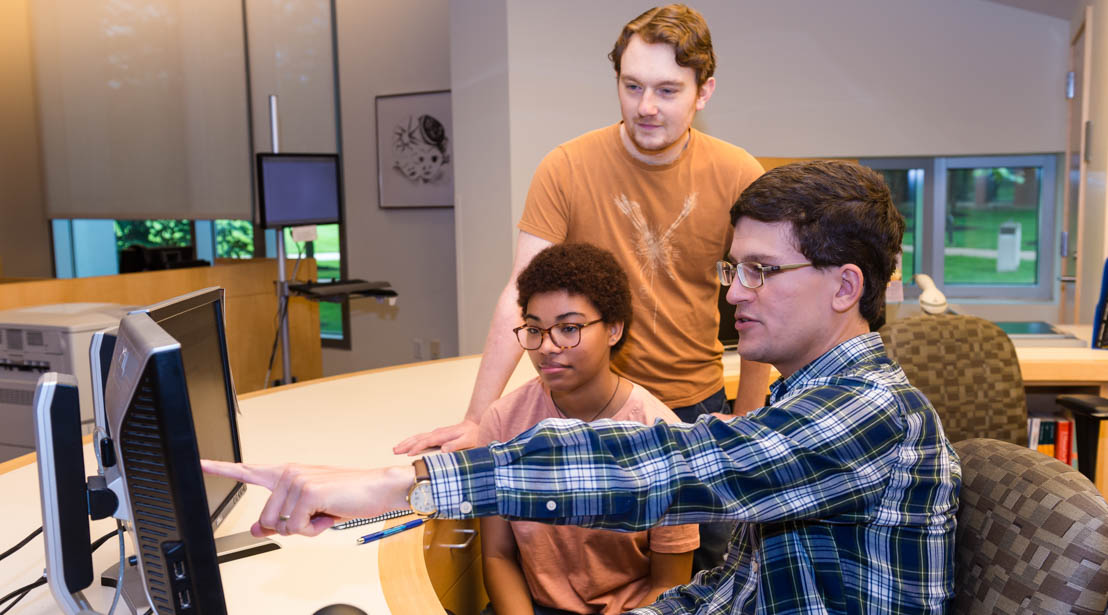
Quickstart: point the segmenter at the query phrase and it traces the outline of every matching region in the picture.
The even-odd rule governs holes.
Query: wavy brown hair
[[[647,43],[666,43],[674,48],[677,65],[694,69],[698,88],[714,75],[716,60],[708,27],[703,17],[698,11],[682,4],[671,4],[646,11],[625,25],[608,57],[611,61],[618,78],[621,68],[621,58],[633,35],[637,34]]]

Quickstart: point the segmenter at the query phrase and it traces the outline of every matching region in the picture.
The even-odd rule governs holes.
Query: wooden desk
[[[328,378],[240,396],[243,458],[254,463],[295,461],[367,467],[410,463],[410,458],[392,455],[391,446],[407,435],[432,428],[463,415],[479,362],[476,355]],[[438,536],[429,536],[427,524],[383,541],[355,547],[352,538],[379,528],[368,526],[356,530],[328,532],[319,538],[277,537],[281,549],[220,566],[230,613],[311,613],[325,605],[338,602],[353,604],[372,614],[421,615],[444,612],[433,588],[424,555],[428,544],[465,542],[448,526],[432,526]],[[38,486],[33,454],[0,465],[0,549],[12,545],[40,524]],[[1097,384],[1103,392],[1108,384],[1108,353],[1086,349],[1018,349],[1027,384]],[[0,564],[0,592],[4,593],[38,578],[44,568],[41,537]],[[267,495],[264,489],[251,487],[217,532],[219,536],[248,529],[261,510]],[[10,615],[55,613],[56,607],[47,589],[39,588],[15,608]],[[96,609],[106,611],[112,592],[95,585],[84,593]],[[106,545],[95,554],[95,569],[98,573],[118,561],[114,546]],[[525,356],[508,385],[510,391],[535,375]],[[445,557],[463,560],[447,564],[480,569],[474,553],[459,549]],[[728,386],[737,386],[738,356],[731,352],[724,360]],[[448,599],[465,601],[466,582],[447,589]],[[94,539],[115,527],[108,519],[92,523]],[[91,447],[86,447],[86,470],[91,474],[96,466]],[[1101,435],[1102,460],[1106,441]]]
[[[138,306],[151,304],[207,287],[218,286],[225,288],[228,350],[237,392],[242,393],[263,389],[273,337],[276,331],[277,300],[274,285],[277,273],[276,261],[272,259],[220,259],[215,266],[70,279],[7,279],[0,294],[0,310],[47,304],[73,302],[107,302]],[[291,354],[293,375],[304,382],[322,376],[319,311],[318,304],[295,296],[289,304]],[[298,275],[300,279],[316,279],[315,259],[304,259]],[[279,348],[271,376],[274,380],[281,377],[282,365]],[[295,265],[290,262],[285,264],[290,277]]]
[[[1017,339],[1015,344],[1024,386],[1031,390],[1037,387],[1096,387],[1101,397],[1108,397],[1108,350],[1093,349],[1088,346],[1078,347],[1022,346]],[[739,356],[734,350],[724,354],[725,388],[729,398],[734,398],[738,386]],[[1083,340],[1091,339],[1092,325],[1055,325],[1061,330]],[[1108,429],[1102,428],[1099,436],[1098,457],[1100,468],[1108,468]],[[1108,495],[1108,471],[1098,469],[1096,485],[1102,494]],[[773,368],[771,380],[776,379],[780,374]]]
[[[1025,387],[1046,386],[1098,386],[1100,396],[1108,397],[1108,350],[1098,350],[1087,347],[1021,346],[1017,340],[1015,346]],[[726,390],[729,398],[734,398],[738,387],[740,358],[736,351],[727,351],[723,359]],[[1091,325],[1055,325],[1060,329],[1083,340],[1091,338]],[[771,381],[780,375],[775,369],[771,369]]]
[[[240,396],[240,428],[244,460],[258,463],[292,461],[365,467],[406,464],[412,459],[391,454],[392,445],[411,434],[433,428],[464,414],[479,362],[477,355],[370,371],[312,381]],[[457,533],[455,528],[445,525],[424,526],[365,546],[354,545],[354,538],[382,527],[366,526],[355,530],[329,531],[317,538],[274,537],[283,549],[220,565],[229,613],[310,613],[330,603],[354,604],[371,614],[425,615],[444,611],[434,591],[424,558],[425,544],[462,543],[466,535]],[[33,454],[0,464],[0,548],[9,548],[41,524],[37,470]],[[38,538],[0,564],[0,594],[38,579],[44,568],[42,539]],[[222,535],[248,530],[267,498],[267,491],[252,486],[216,532]],[[13,610],[10,615],[57,613],[57,608],[47,588],[36,589]],[[119,561],[114,541],[101,547],[93,558],[97,574]],[[95,584],[84,593],[96,610],[106,613],[113,591]],[[446,566],[453,566],[455,557],[473,572],[475,540],[469,549],[446,550]],[[508,385],[513,388],[535,376],[532,366],[523,360]],[[104,520],[91,523],[93,539],[114,529],[114,521]],[[465,583],[458,583],[447,598],[467,601]],[[94,473],[96,463],[90,446],[85,446],[86,473]]]

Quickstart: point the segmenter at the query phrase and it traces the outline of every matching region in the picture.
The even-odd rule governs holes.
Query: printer
[[[75,376],[77,380],[83,433],[91,433],[94,421],[90,376],[89,347],[93,333],[105,329],[117,327],[121,318],[133,308],[112,303],[64,303],[27,307],[0,311],[0,462],[34,451],[35,440],[32,402],[37,381],[42,374],[51,371]]]

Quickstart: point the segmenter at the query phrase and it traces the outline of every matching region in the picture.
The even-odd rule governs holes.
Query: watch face
[[[409,503],[412,509],[420,514],[429,515],[434,513],[437,509],[433,499],[431,485],[430,481],[425,480],[416,483],[411,490],[409,498]]]

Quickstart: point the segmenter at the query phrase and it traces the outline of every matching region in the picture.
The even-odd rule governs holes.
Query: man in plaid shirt
[[[810,162],[772,169],[746,189],[730,213],[735,232],[729,259],[717,268],[735,312],[742,356],[774,365],[783,376],[772,386],[770,405],[741,418],[704,416],[694,424],[643,424],[547,420],[507,443],[421,459],[412,467],[359,471],[293,466],[242,466],[205,462],[205,469],[269,487],[274,491],[253,531],[316,534],[330,525],[333,517],[362,516],[406,505],[407,492],[418,510],[452,518],[490,515],[619,530],[642,530],[657,524],[739,520],[724,565],[698,574],[691,583],[665,592],[655,604],[632,611],[641,614],[700,613],[942,613],[953,590],[953,546],[961,469],[933,408],[886,355],[879,335],[870,331],[882,319],[884,289],[894,268],[905,226],[879,174],[847,162]]]

